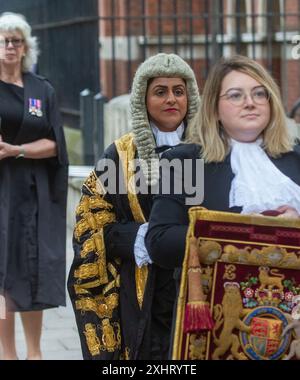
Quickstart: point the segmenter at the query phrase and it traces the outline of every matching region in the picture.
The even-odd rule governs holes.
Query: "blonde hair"
[[[293,144],[287,129],[285,114],[282,103],[279,88],[272,77],[263,66],[248,57],[237,55],[227,59],[222,58],[211,70],[206,81],[201,99],[201,105],[198,113],[193,120],[187,133],[186,142],[200,144],[202,149],[202,158],[207,162],[223,162],[230,149],[229,136],[220,124],[218,117],[218,105],[222,82],[225,76],[232,71],[237,71],[248,75],[257,81],[266,88],[270,96],[270,103],[271,115],[270,120],[263,132],[263,143],[265,151],[272,157],[276,157],[281,154],[292,150]]]
[[[39,51],[38,50],[37,38],[31,35],[31,27],[27,22],[24,16],[20,14],[10,12],[6,12],[0,15],[0,32],[12,32],[17,31],[21,33],[24,39],[24,42],[26,47],[25,52],[25,56],[22,61],[22,72],[27,72],[31,70],[34,64],[36,64]]]

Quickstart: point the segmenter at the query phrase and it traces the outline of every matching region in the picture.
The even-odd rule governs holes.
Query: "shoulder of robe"
[[[191,159],[200,158],[200,152],[201,148],[199,145],[195,144],[180,144],[174,147],[170,147],[167,151],[165,151],[161,157],[169,160],[176,159],[176,158],[181,160],[184,159]]]

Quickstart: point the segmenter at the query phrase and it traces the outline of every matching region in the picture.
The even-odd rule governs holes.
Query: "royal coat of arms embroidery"
[[[300,359],[300,221],[285,220],[262,216],[252,217],[243,215],[208,211],[197,207],[190,210],[190,226],[187,239],[186,257],[184,262],[176,318],[175,336],[173,348],[173,359],[210,360],[279,360]],[[198,254],[201,265],[200,279],[205,301],[209,306],[213,323],[211,329],[195,331],[188,331],[182,327],[187,325],[185,310],[188,302],[188,268],[189,240],[191,236],[197,238]]]

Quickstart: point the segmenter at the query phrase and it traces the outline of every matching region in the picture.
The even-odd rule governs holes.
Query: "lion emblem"
[[[281,291],[283,291],[283,286],[282,282],[285,277],[283,274],[278,274],[278,269],[274,269],[270,270],[270,268],[266,267],[259,267],[259,280],[261,284],[259,288],[259,290],[260,290],[266,289],[271,290],[275,287],[276,287]],[[273,275],[271,276],[269,275],[269,271]]]
[[[222,305],[216,305],[214,308],[216,324],[213,331],[214,343],[217,346],[212,355],[212,360],[217,360],[230,349],[232,355],[235,359],[242,360],[247,359],[244,353],[240,352],[240,346],[239,339],[233,332],[234,329],[250,333],[250,326],[247,326],[241,319],[245,313],[243,309],[243,305],[238,283],[234,282],[228,282],[224,284],[225,290],[222,302]],[[223,323],[223,328],[218,339],[215,334]]]

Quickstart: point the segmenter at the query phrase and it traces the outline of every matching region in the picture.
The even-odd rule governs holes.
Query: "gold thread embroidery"
[[[146,220],[144,216],[135,191],[133,184],[134,172],[132,167],[132,163],[135,157],[136,149],[133,138],[133,134],[131,133],[114,142],[116,146],[123,167],[124,179],[127,189],[128,198],[130,207],[132,211],[135,221],[145,223]],[[148,270],[147,266],[140,268],[136,266],[135,268],[136,288],[136,295],[140,309],[142,306],[145,289],[148,276]]]
[[[112,275],[114,279],[116,279],[118,275],[118,273],[116,269],[112,264],[113,263],[108,263],[107,267],[110,272]]]
[[[125,360],[130,360],[130,349],[129,347],[125,347],[124,353],[122,359]]]
[[[95,214],[94,214],[96,221],[97,227],[100,228],[107,224],[112,223],[116,221],[116,217],[115,214],[107,211],[103,211]]]
[[[82,235],[89,230],[91,230],[92,234],[94,232],[98,229],[100,229],[106,224],[112,223],[116,221],[116,218],[114,213],[106,211],[101,212],[94,213],[90,212],[84,213],[82,219],[77,222],[75,227],[74,234],[75,237],[78,241]]]
[[[96,246],[94,240],[94,234],[93,236],[85,241],[84,242],[82,246],[82,251],[81,249],[80,255],[82,258],[86,257],[88,254],[94,251],[96,251]]]
[[[83,195],[81,198],[80,202],[76,209],[76,215],[80,216],[78,215],[84,214],[88,212],[92,209],[100,209],[111,210],[113,207],[110,203],[104,200],[103,196],[96,196],[98,195],[91,196]]]
[[[75,288],[75,292],[77,289],[77,292],[75,293],[79,294],[79,288],[86,289],[90,289],[95,288],[101,285],[100,281],[98,279],[93,281],[84,283],[80,283],[80,285],[75,284],[74,286]],[[81,280],[76,280],[79,281]]]
[[[89,199],[89,205],[91,209],[102,209],[111,210],[113,207],[113,205],[106,201],[104,199],[102,196],[91,196]]]
[[[99,274],[99,278],[100,284],[106,284],[108,281],[108,276],[106,266],[106,256],[104,252],[100,252],[99,254],[99,258],[97,262],[98,266]]]
[[[198,219],[210,221],[235,223],[256,225],[269,226],[274,226],[295,228],[300,229],[300,219],[291,219],[277,218],[260,215],[255,215],[235,214],[227,212],[215,211],[208,210],[202,207],[191,207],[189,210],[189,214],[194,223]]]
[[[238,360],[246,360],[247,358],[243,352],[239,352],[240,344],[239,340],[234,331],[236,329],[249,333],[251,332],[251,327],[246,325],[241,319],[244,312],[242,300],[240,293],[239,284],[233,282],[231,283],[224,284],[225,292],[222,301],[222,305],[219,304],[214,306],[214,318],[216,322],[213,332],[214,342],[216,347],[212,355],[212,360],[218,360],[220,356],[226,353],[230,349],[234,358]],[[216,336],[216,332],[221,326],[224,325],[218,339]]]
[[[222,252],[222,248],[220,244],[214,241],[201,240],[201,238],[197,239],[198,252],[200,263],[210,265],[217,261],[220,257]]]
[[[92,311],[97,314],[100,318],[111,318],[112,316],[113,310],[117,307],[118,303],[118,295],[119,294],[113,293],[112,294],[106,297],[101,296],[96,298],[96,299],[88,297],[79,299],[80,300],[76,300],[75,305],[77,310],[81,310],[85,312],[88,311]]]
[[[74,277],[76,278],[85,279],[94,277],[98,275],[98,264],[96,263],[91,263],[89,264],[82,264],[79,268],[74,271]]]
[[[82,219],[83,220],[80,220],[76,223],[74,231],[74,235],[77,240],[79,240],[82,235],[87,231],[90,229],[89,225],[87,221]]]
[[[103,230],[98,233],[93,234],[91,238],[87,240],[83,243],[83,247],[80,254],[82,258],[86,257],[88,254],[94,251],[99,256],[98,260],[99,270],[100,280],[101,284],[106,283],[108,280],[106,268],[106,259],[104,243],[103,234]]]
[[[300,257],[299,253],[292,252],[288,252],[285,248],[281,247],[275,246],[262,247],[262,249],[252,248],[248,246],[244,248],[238,248],[233,245],[225,245],[223,249],[223,253],[220,259],[224,262],[238,263],[242,263],[261,266],[261,265],[270,266],[276,266],[281,268],[294,269],[300,269]]]
[[[74,285],[75,294],[80,295],[85,294],[89,294],[89,291],[81,287],[83,286],[80,285]]]
[[[118,343],[116,340],[115,334],[112,326],[108,318],[102,320],[102,341],[107,351],[112,352],[118,347]]]
[[[95,277],[99,274],[99,281],[98,279],[99,285],[109,282],[108,281],[105,257],[103,256],[104,257],[99,257],[99,258],[96,263],[83,264],[77,269],[74,272],[74,277],[82,280]]]
[[[186,301],[187,287],[187,268],[189,247],[188,242],[189,238],[195,234],[196,220],[206,221],[230,223],[248,224],[260,226],[276,226],[297,229],[297,231],[288,231],[297,236],[300,234],[300,220],[282,220],[276,218],[260,216],[248,216],[244,215],[210,211],[200,207],[194,207],[189,210],[189,227],[186,239],[186,246],[179,292],[176,315],[174,339],[172,350],[172,359],[177,360],[182,358],[184,352],[184,359],[188,358],[188,346],[186,343],[182,352],[184,335],[182,327],[184,322],[184,314]],[[202,239],[218,242],[222,245],[235,243],[236,245],[244,244],[244,252],[238,259],[237,263],[245,263],[244,258],[247,257],[247,245],[255,245],[256,251],[250,247],[251,256],[249,255],[246,262],[253,265],[266,265],[266,262],[271,263],[269,266],[276,266],[284,268],[297,268],[297,260],[300,256],[300,252],[295,252],[300,249],[295,245],[293,246],[281,245],[281,248],[294,251],[289,252],[284,261],[278,253],[273,254],[265,252],[264,262],[257,261],[257,253],[267,246],[271,246],[272,244],[261,243],[254,241],[229,240],[222,238],[216,238],[202,237]],[[211,304],[211,312],[215,301],[215,295],[216,279],[218,271],[218,266],[216,265],[213,271],[213,284]],[[210,346],[210,342],[213,338],[210,332],[207,337],[206,354],[206,360],[210,357],[211,352],[207,351]],[[234,263],[234,261],[228,260],[223,257],[224,252],[222,249],[222,256],[218,259],[227,263]],[[247,312],[245,308],[240,318]],[[262,260],[262,251],[259,255]],[[221,308],[223,305],[215,305]],[[256,248],[262,246],[259,250]],[[235,357],[231,355],[232,360]],[[228,354],[227,358],[231,357]]]
[[[189,338],[189,359],[192,360],[204,360],[205,358],[206,342],[207,338],[203,335],[198,336],[197,334],[191,334]]]
[[[213,278],[213,268],[209,266],[205,266],[207,267],[203,267],[203,273],[201,277],[204,294],[208,294],[210,291],[212,286]]]
[[[235,270],[236,272],[236,266],[231,264],[227,265],[225,265],[225,272],[223,276],[223,279],[232,280],[234,280],[236,277]]]
[[[116,287],[120,287],[120,275],[118,275],[115,279],[106,286],[105,287],[103,290],[104,295],[105,294],[109,292],[112,288]]]
[[[96,249],[96,252],[99,253],[99,254],[104,252],[105,250],[104,240],[103,233],[103,229],[97,233],[93,234],[93,237]]]
[[[144,294],[145,288],[146,283],[148,274],[148,270],[147,266],[143,266],[140,268],[136,266],[135,269],[135,270],[136,290],[138,303],[139,303],[139,307],[142,308]]]
[[[105,194],[106,192],[105,188],[104,187],[97,176],[94,170],[93,170],[84,182],[83,187],[87,188],[88,191],[94,194]]]
[[[88,196],[84,195],[83,195],[80,200],[80,202],[76,209],[76,215],[78,216],[89,211],[89,203]]]
[[[98,337],[97,337],[95,325],[89,323],[85,325],[85,329],[84,334],[86,338],[88,348],[92,356],[94,356],[100,354],[101,345]]]

